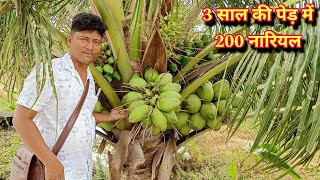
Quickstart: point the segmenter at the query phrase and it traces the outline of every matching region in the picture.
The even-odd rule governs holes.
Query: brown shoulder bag
[[[44,166],[42,163],[36,156],[27,146],[23,144],[18,150],[14,158],[10,176],[10,180],[44,180],[45,178],[45,171]],[[85,88],[80,100],[76,108],[73,112],[64,128],[52,150],[55,155],[57,155],[62,147],[70,132],[80,112],[84,102],[88,93],[89,85],[89,80],[87,80]]]

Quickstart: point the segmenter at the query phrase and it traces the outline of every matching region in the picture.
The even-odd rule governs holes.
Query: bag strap
[[[89,85],[89,79],[88,79],[85,86],[84,91],[79,102],[69,119],[61,133],[56,143],[53,148],[52,152],[56,155],[58,154],[62,147],[69,134],[77,119],[83,105],[85,100],[88,93]]]

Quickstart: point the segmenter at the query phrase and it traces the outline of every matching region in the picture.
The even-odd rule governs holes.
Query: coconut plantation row
[[[34,66],[40,71],[41,63],[50,63],[53,58],[62,56],[68,51],[67,39],[70,29],[70,19],[79,12],[89,12],[100,16],[108,27],[103,39],[99,56],[89,67],[95,81],[96,91],[99,96],[93,112],[109,114],[113,108],[124,108],[129,116],[117,121],[97,124],[97,135],[103,138],[98,151],[108,155],[108,179],[155,179],[166,180],[176,176],[178,166],[178,149],[184,148],[191,142],[207,133],[218,134],[223,131],[226,135],[225,140],[232,140],[233,136],[248,122],[257,131],[248,151],[259,155],[253,166],[263,165],[263,170],[278,171],[274,176],[301,179],[295,168],[306,165],[318,157],[320,146],[320,99],[319,95],[320,61],[320,26],[318,17],[314,24],[302,21],[300,26],[296,28],[276,20],[273,26],[259,24],[252,20],[249,24],[234,26],[222,24],[217,22],[212,26],[207,26],[201,19],[201,9],[205,7],[215,8],[243,8],[254,7],[263,2],[274,8],[281,2],[287,7],[303,7],[304,1],[297,0],[260,2],[247,0],[241,1],[234,0],[224,1],[200,0],[91,0],[81,1],[67,0],[51,1],[33,0],[19,1],[4,0],[0,2],[0,82],[5,88],[2,96],[13,105],[17,95],[21,90],[23,82]],[[268,29],[278,33],[289,34],[302,34],[304,38],[304,49],[285,51],[277,49],[262,51],[249,47],[244,50],[220,51],[213,46],[217,43],[213,38],[216,34],[230,34],[234,35],[261,34]],[[233,172],[237,173],[241,167],[236,164]],[[113,151],[103,151],[107,145]],[[204,149],[213,149],[212,143]],[[314,1],[315,7],[319,8],[319,2]],[[231,179],[237,178],[229,174]]]

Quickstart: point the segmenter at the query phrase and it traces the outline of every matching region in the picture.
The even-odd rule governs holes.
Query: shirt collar
[[[73,63],[69,54],[67,52],[62,58],[61,64],[62,62],[62,67],[66,70],[70,71],[73,76],[76,77],[77,77],[77,73]]]
[[[67,52],[62,58],[62,67],[67,70],[71,72],[72,76],[77,77],[77,72],[71,59],[70,55]],[[93,77],[91,73],[89,66],[87,69],[87,79],[91,79],[89,80],[93,79]]]

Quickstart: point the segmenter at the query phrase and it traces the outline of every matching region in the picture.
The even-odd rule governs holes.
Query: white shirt
[[[46,68],[46,81],[43,89],[38,99],[37,100],[36,81],[36,73],[35,68],[25,80],[23,89],[17,101],[18,104],[38,112],[34,119],[34,121],[50,149],[52,149],[70,116],[76,107],[84,90],[84,86],[79,75],[74,66],[68,53],[61,58],[52,59],[52,66],[54,77],[54,81],[58,99],[58,112],[57,109],[57,103],[51,85],[47,65]],[[95,132],[96,123],[92,113],[97,100],[95,93],[95,86],[93,78],[88,66],[87,73],[87,77],[90,81],[89,91],[78,118],[76,122],[58,155],[58,157],[64,166],[65,176],[65,180],[88,180],[92,179],[92,148],[94,144]],[[42,75],[42,67],[40,73]]]

